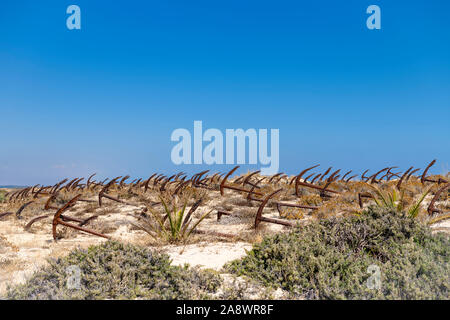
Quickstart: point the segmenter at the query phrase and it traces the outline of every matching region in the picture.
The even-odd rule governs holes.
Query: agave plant
[[[162,197],[160,198],[164,211],[163,213],[156,211],[152,208],[148,206],[148,211],[150,212],[150,216],[141,219],[142,224],[134,224],[139,228],[147,233],[157,240],[163,239],[169,242],[182,242],[186,241],[199,225],[212,211],[203,214],[194,224],[192,218],[193,214],[200,204],[202,200],[198,200],[191,208],[186,215],[186,210],[187,202],[185,201],[182,207],[178,209],[175,204],[169,207]]]
[[[401,212],[405,211],[411,218],[416,218],[420,211],[420,207],[425,198],[431,191],[432,187],[430,187],[420,196],[418,200],[406,207],[406,202],[404,198],[404,189],[399,190],[399,191],[395,188],[393,188],[389,191],[384,191],[377,187],[371,184],[367,184],[375,193],[375,195],[371,195],[377,206],[395,210],[396,211]]]

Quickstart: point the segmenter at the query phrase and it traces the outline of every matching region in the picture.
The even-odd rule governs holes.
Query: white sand
[[[187,263],[193,266],[198,266],[202,268],[209,268],[219,270],[228,262],[240,258],[246,254],[246,250],[250,250],[252,246],[246,242],[227,243],[215,242],[217,243],[199,244],[195,244],[187,245],[182,247],[178,246],[167,246],[162,249],[170,256],[173,261],[172,263],[176,265],[182,265]]]

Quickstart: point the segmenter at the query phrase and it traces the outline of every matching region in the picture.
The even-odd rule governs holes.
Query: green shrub
[[[212,271],[193,269],[186,266],[171,266],[169,256],[153,252],[149,249],[132,245],[127,245],[117,242],[109,241],[101,245],[91,247],[86,250],[80,249],[74,250],[66,257],[50,261],[50,265],[37,272],[24,284],[8,288],[6,299],[163,299],[198,299],[209,298],[212,293],[216,292],[221,283],[220,276]],[[71,274],[66,272],[69,266],[78,266],[81,271],[81,280],[79,289],[71,289],[67,284]]]
[[[232,262],[226,266],[228,270],[239,275],[246,275],[261,282],[267,286],[280,287],[295,295],[311,299],[449,299],[450,273],[449,263],[450,243],[449,238],[442,235],[432,236],[428,228],[406,214],[371,207],[362,216],[347,218],[322,220],[303,227],[298,227],[288,234],[281,234],[267,238],[253,248],[246,257]],[[367,272],[370,265],[376,265],[381,272],[381,287],[377,289],[368,289],[367,281],[371,274]]]
[[[5,200],[5,196],[7,192],[3,190],[0,190],[0,203],[4,201]]]

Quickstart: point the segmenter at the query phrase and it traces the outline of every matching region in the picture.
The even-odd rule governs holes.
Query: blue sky
[[[196,172],[204,168],[223,171],[233,166],[173,165],[169,154],[175,143],[170,141],[171,132],[178,127],[192,130],[194,120],[202,120],[204,128],[278,128],[280,132],[280,171],[294,174],[306,166],[318,164],[360,172],[368,168],[375,170],[388,165],[423,167],[434,158],[439,160],[433,171],[439,173],[450,161],[450,106],[450,1],[215,1],[18,1],[2,1],[0,9],[0,125],[2,136],[0,155],[0,184],[50,184],[65,177],[86,176],[94,172],[103,177],[127,174],[138,177],[146,177],[155,171],[169,173],[177,171]],[[366,9],[371,3],[381,7],[381,30],[366,29]],[[66,8],[74,3],[81,8],[81,30],[68,30]]]

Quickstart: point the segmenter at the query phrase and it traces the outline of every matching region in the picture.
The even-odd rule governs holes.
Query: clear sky
[[[172,131],[177,128],[193,129],[193,120],[202,120],[204,128],[269,128],[278,128],[280,132],[280,171],[295,174],[305,167],[319,163],[325,168],[329,166],[361,172],[369,167],[372,171],[392,164],[404,169],[410,166],[423,167],[435,157],[438,161],[433,171],[440,174],[450,159],[450,0],[406,1],[322,1],[204,0],[180,1],[100,1],[86,0],[24,1],[1,1],[0,10],[0,184],[51,184],[64,177],[85,176],[96,171],[101,177],[129,174],[136,177],[145,177],[156,171],[169,174],[176,171],[197,172],[206,166],[175,166],[170,159]],[[81,7],[81,30],[68,30],[66,9],[71,3]],[[366,9],[371,3],[381,7],[381,30],[368,30]],[[225,171],[233,165],[206,167],[212,170]]]

